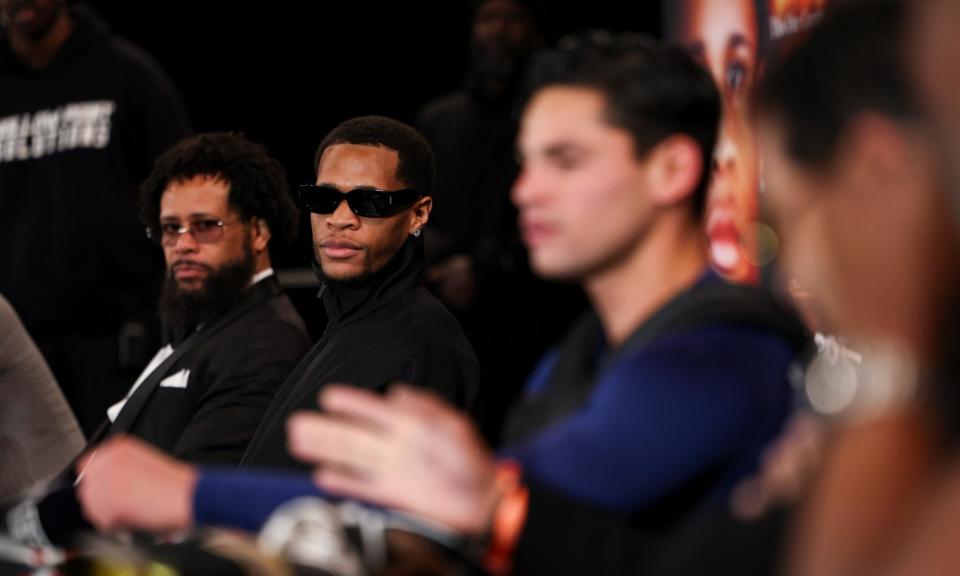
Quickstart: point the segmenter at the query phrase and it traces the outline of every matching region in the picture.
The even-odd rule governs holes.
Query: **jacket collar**
[[[350,282],[340,282],[327,278],[317,262],[313,261],[313,267],[321,284],[318,296],[322,301],[330,323],[340,323],[359,319],[406,292],[423,284],[424,250],[423,238],[415,238],[411,236],[406,240],[397,253],[383,268],[358,281]]]

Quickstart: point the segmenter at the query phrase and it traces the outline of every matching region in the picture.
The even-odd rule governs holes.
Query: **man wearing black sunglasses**
[[[466,411],[476,413],[480,370],[472,347],[453,316],[423,285],[422,271],[424,264],[422,231],[430,216],[435,168],[432,149],[415,129],[390,118],[370,116],[347,120],[328,134],[320,144],[315,157],[316,183],[299,187],[300,203],[310,211],[315,263],[322,284],[321,297],[329,323],[316,345],[285,382],[256,433],[242,464],[246,465],[306,469],[287,452],[285,426],[288,416],[297,409],[310,409],[316,406],[316,393],[328,382],[341,382],[372,390],[382,390],[398,379],[432,390]]]

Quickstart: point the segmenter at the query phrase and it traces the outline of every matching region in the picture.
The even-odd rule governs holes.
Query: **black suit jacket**
[[[232,465],[239,462],[262,416],[284,379],[311,346],[302,320],[274,277],[268,277],[250,288],[237,304],[217,318],[207,322],[200,330],[174,348],[174,354],[150,374],[127,402],[109,429],[109,434],[127,433],[137,436],[179,458],[193,462]],[[176,376],[187,370],[185,387],[169,386],[184,381]]]

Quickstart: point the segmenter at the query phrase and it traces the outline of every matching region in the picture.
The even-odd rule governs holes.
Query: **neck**
[[[676,214],[671,218],[662,218],[629,255],[601,272],[592,275],[584,282],[584,287],[601,321],[607,340],[611,347],[618,347],[645,321],[662,306],[697,280],[706,269],[705,240],[700,224],[685,215]]]
[[[269,254],[266,250],[256,255],[256,261],[254,271],[254,275],[258,274],[262,272],[267,269],[272,267],[271,260]]]
[[[67,10],[63,9],[57,16],[54,22],[46,32],[40,36],[35,38],[18,31],[10,26],[10,44],[13,51],[29,66],[34,69],[41,69],[47,66],[70,36],[73,29],[73,23]]]

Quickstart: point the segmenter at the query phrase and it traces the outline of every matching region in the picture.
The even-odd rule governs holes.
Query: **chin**
[[[324,262],[321,261],[321,268],[325,277],[333,281],[340,282],[349,282],[365,276],[365,272],[362,267],[352,264]]]
[[[206,288],[206,283],[205,279],[192,279],[188,280],[178,280],[177,283],[178,291],[186,293],[197,293],[202,291]]]
[[[582,268],[572,264],[568,258],[550,258],[542,257],[538,258],[531,254],[530,261],[531,268],[536,275],[544,279],[560,281],[577,280],[583,276],[583,272]]]

